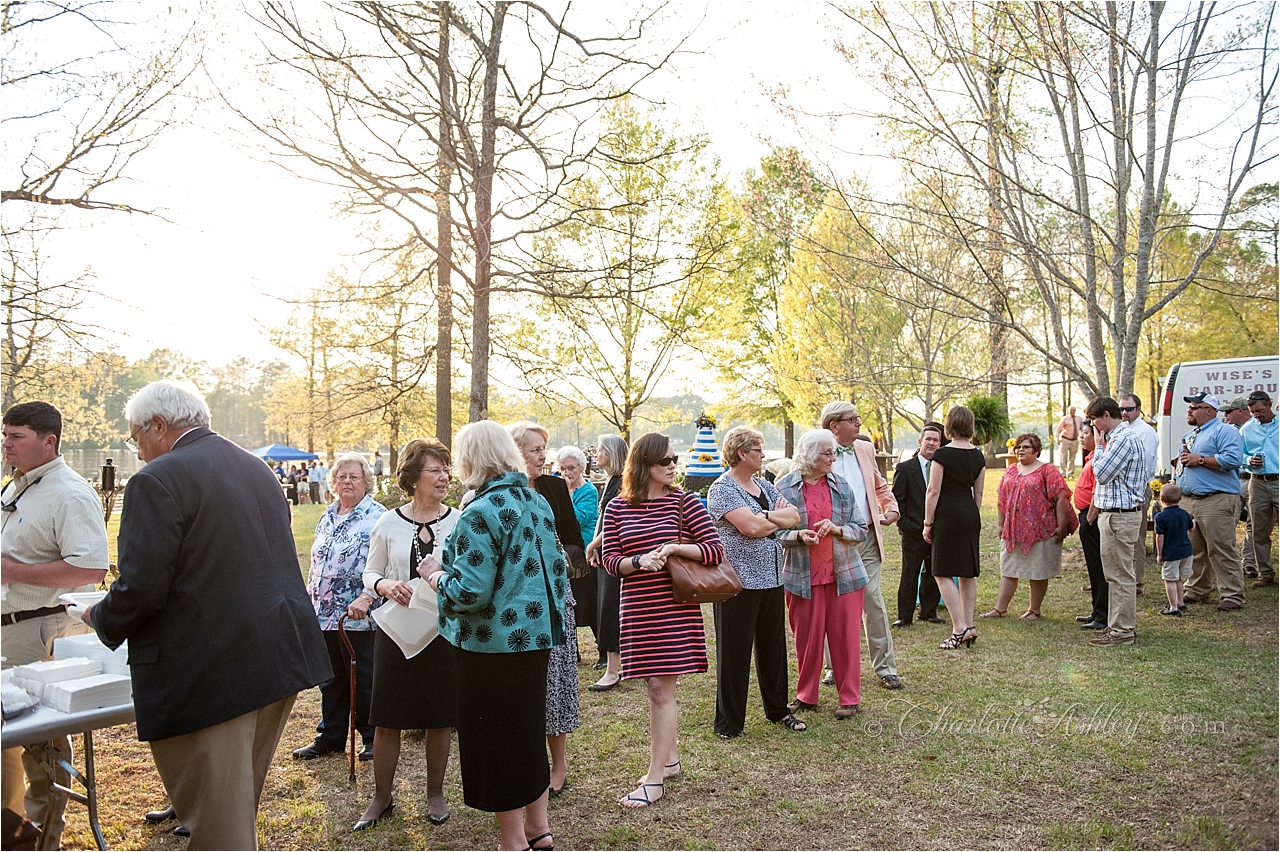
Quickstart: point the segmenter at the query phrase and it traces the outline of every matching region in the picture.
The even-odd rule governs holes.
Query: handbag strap
[[[681,491],[678,500],[678,527],[677,544],[692,543],[696,543],[690,535],[688,542],[685,541],[685,506],[686,498],[691,492],[685,491]]]

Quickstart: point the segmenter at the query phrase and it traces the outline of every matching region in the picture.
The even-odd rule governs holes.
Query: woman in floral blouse
[[[1030,589],[1029,607],[1020,620],[1038,620],[1049,579],[1061,575],[1062,543],[1069,533],[1070,492],[1062,475],[1054,465],[1041,462],[1038,457],[1042,447],[1039,437],[1032,433],[1018,435],[1013,442],[1018,464],[1007,467],[998,489],[998,521],[1002,546],[1000,563],[1001,581],[995,608],[980,616],[985,618],[1004,617],[1021,578],[1028,578]]]
[[[372,528],[386,509],[371,498],[374,480],[369,463],[358,453],[347,453],[339,458],[330,472],[330,487],[338,498],[319,519],[312,548],[308,588],[328,648],[334,676],[321,685],[322,713],[315,741],[292,752],[295,759],[308,760],[345,748],[350,712],[349,673],[350,661],[337,631],[340,617],[349,610],[361,616],[358,620],[348,620],[344,627],[356,656],[356,723],[363,739],[362,761],[373,757],[374,728],[368,721],[372,684],[374,632],[367,614],[374,598],[365,591],[362,577],[369,551]]]

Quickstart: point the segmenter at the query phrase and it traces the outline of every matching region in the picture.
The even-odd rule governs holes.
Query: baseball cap
[[[1222,413],[1228,413],[1237,410],[1247,410],[1248,406],[1248,401],[1243,397],[1238,397],[1230,400],[1220,409]]]
[[[1184,402],[1196,404],[1204,404],[1212,407],[1216,410],[1223,408],[1216,396],[1207,392],[1200,393],[1184,397]]]

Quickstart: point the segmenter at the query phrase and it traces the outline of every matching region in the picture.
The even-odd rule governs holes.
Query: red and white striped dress
[[[690,492],[676,491],[633,507],[623,496],[613,499],[605,508],[602,549],[604,568],[611,574],[621,577],[620,642],[624,679],[706,672],[708,667],[701,606],[675,602],[669,572],[636,572],[623,577],[618,571],[626,560],[678,539],[680,505],[684,502],[684,538],[698,544],[704,563],[715,564],[724,560],[723,546],[703,502]]]

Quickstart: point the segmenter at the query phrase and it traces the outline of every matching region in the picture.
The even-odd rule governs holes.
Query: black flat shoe
[[[186,838],[189,838],[191,834],[190,830],[184,826],[178,825],[171,832],[174,836]]]
[[[374,759],[374,746],[372,742],[369,742],[364,745],[362,749],[358,754],[358,761],[370,761]]]
[[[567,779],[559,788],[553,787],[548,787],[548,798],[555,798],[563,794],[569,785]]]
[[[619,686],[621,682],[621,678],[619,675],[618,679],[611,683],[607,684],[596,683],[588,686],[588,690],[594,692],[603,692],[611,690]]]
[[[176,815],[173,806],[172,805],[162,810],[156,810],[150,811],[144,814],[144,820],[150,823],[162,823],[170,820],[175,819]]]
[[[371,819],[361,819],[356,822],[351,830],[353,833],[363,831],[372,827],[389,814],[395,808],[395,803],[393,799],[377,816]]]
[[[911,621],[899,619],[891,623],[891,628],[898,628],[909,627],[913,624]]]
[[[923,620],[931,624],[940,624],[945,623],[945,620],[935,615],[935,616],[930,617]]]
[[[450,816],[450,812],[447,811],[442,814],[433,814],[429,813],[427,817],[429,822],[437,826],[445,824],[448,820]]]
[[[1107,626],[1105,622],[1091,621],[1080,625],[1080,630],[1095,631],[1099,631],[1106,630]]]
[[[1075,619],[1077,623],[1086,624],[1090,623],[1094,621],[1092,614],[1087,615],[1077,616],[1076,615]]]

